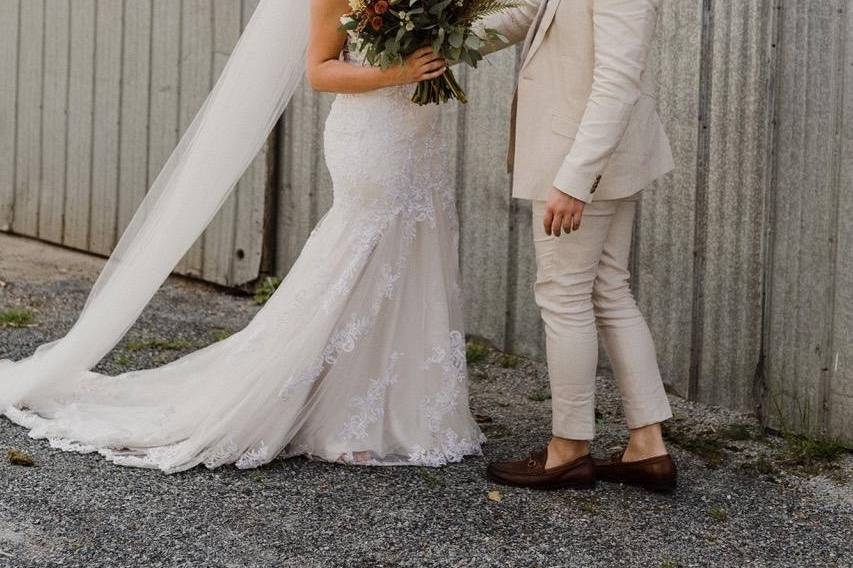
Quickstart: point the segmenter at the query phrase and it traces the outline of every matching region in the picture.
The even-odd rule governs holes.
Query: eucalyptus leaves
[[[489,15],[514,7],[516,0],[348,0],[352,11],[341,18],[342,28],[351,36],[369,64],[385,68],[401,63],[405,57],[421,47],[431,46],[435,53],[450,61],[462,62],[476,68],[478,63],[483,57],[480,51],[484,42],[502,39],[496,31],[489,29],[476,30],[474,24]],[[419,83],[412,99],[417,105],[438,104],[455,99],[465,104],[467,97],[449,68],[440,77]]]

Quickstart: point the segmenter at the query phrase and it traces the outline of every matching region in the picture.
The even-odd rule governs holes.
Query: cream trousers
[[[638,194],[623,199],[595,201],[585,207],[580,230],[559,237],[547,236],[543,229],[544,201],[533,201],[533,225],[537,264],[536,300],[545,324],[547,356],[552,395],[553,435],[576,440],[591,440],[595,435],[595,382],[598,359],[598,337],[600,333],[622,396],[627,425],[632,429],[660,422],[672,416],[664,389],[651,333],[630,291],[628,265]]]

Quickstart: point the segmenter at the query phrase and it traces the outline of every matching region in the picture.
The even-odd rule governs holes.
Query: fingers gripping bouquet
[[[489,29],[476,30],[474,24],[487,16],[516,6],[516,0],[348,0],[352,11],[341,17],[342,29],[348,33],[369,64],[386,68],[402,63],[405,57],[426,46],[430,46],[436,54],[450,61],[459,61],[476,68],[478,63],[483,57],[480,50],[485,42],[503,39],[497,31]],[[463,103],[468,101],[464,92],[449,67],[442,75],[419,83],[412,99],[417,105],[438,104],[455,98]]]

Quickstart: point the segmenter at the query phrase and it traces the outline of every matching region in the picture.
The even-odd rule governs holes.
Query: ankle
[[[557,437],[553,437],[550,442],[548,448],[548,455],[546,468],[559,466],[589,454],[589,448],[590,442],[587,440],[571,440]]]
[[[666,454],[667,450],[663,438],[660,423],[647,426],[631,430],[628,444],[623,457],[624,461],[635,461]]]

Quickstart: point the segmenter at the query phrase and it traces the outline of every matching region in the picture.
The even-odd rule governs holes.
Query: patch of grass
[[[134,352],[146,350],[167,351],[179,351],[191,348],[193,344],[184,338],[166,339],[155,338],[138,341],[131,341],[127,343],[127,350]]]
[[[784,435],[786,443],[779,456],[779,464],[790,473],[809,476],[818,475],[837,468],[836,461],[849,450],[833,440],[813,438],[808,436],[788,433]]]
[[[29,455],[14,448],[8,449],[7,456],[8,462],[12,465],[24,467],[35,467],[35,460]]]
[[[131,363],[131,358],[126,354],[121,353],[114,357],[114,362],[118,365],[122,366],[126,366]]]
[[[515,355],[505,353],[500,356],[498,360],[498,364],[503,368],[508,369],[513,369],[517,368],[521,361],[521,358]]]
[[[471,340],[466,343],[466,359],[468,364],[471,365],[484,361],[488,357],[489,350],[487,346],[481,343]]]
[[[283,281],[281,277],[265,277],[257,284],[252,302],[257,305],[263,305],[271,298]]]
[[[659,564],[659,568],[680,568],[680,566],[676,561],[670,560],[664,560]]]
[[[722,438],[733,441],[746,441],[755,439],[757,437],[752,427],[749,424],[735,423],[726,426],[720,430],[719,435]]]
[[[222,341],[230,337],[234,333],[227,330],[221,329],[214,331],[212,335],[213,341],[216,342]]]
[[[585,513],[590,514],[594,514],[598,511],[595,503],[592,499],[588,499],[583,501],[579,504],[579,508]]]
[[[542,390],[544,391],[538,391],[528,394],[528,399],[535,402],[541,402],[546,401],[551,399],[551,395],[550,392]]]
[[[438,488],[442,485],[440,480],[438,476],[427,468],[418,468],[418,475],[430,488],[434,489]]]
[[[0,312],[0,327],[21,328],[30,326],[34,324],[35,318],[32,311],[24,308],[13,308]]]
[[[713,519],[718,522],[725,522],[728,518],[728,513],[726,509],[722,507],[718,506],[711,506],[708,511],[708,515]]]
[[[785,436],[786,440],[786,450],[789,460],[798,465],[811,465],[818,462],[825,463],[831,463],[836,461],[848,451],[836,441],[818,439],[800,435],[789,434]]]

